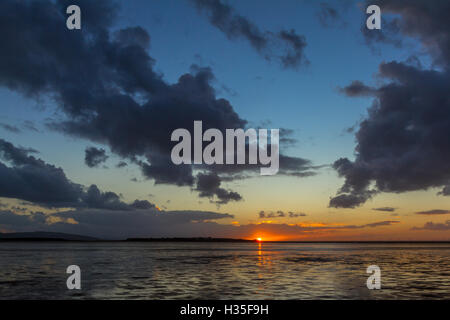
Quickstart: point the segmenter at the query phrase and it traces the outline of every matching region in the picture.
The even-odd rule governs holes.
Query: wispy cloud
[[[14,133],[19,133],[22,131],[19,128],[13,125],[2,123],[0,123],[0,127],[7,131]]]
[[[425,223],[423,227],[414,227],[410,230],[422,230],[441,231],[449,231],[450,229],[450,220],[448,220],[444,223],[437,223],[429,222]]]
[[[450,210],[436,209],[432,209],[434,210],[422,211],[416,212],[416,214],[423,215],[439,215],[450,214]]]
[[[229,5],[224,3],[220,0],[191,0],[201,13],[205,12],[208,16],[210,23],[226,35],[228,39],[232,40],[237,39],[244,39],[262,56],[268,60],[276,60],[285,68],[298,69],[300,66],[310,64],[306,58],[304,51],[307,44],[304,36],[297,34],[295,30],[282,30],[277,32],[267,31],[263,31],[254,23],[247,18],[237,13],[235,9]]]
[[[393,207],[380,207],[378,208],[372,208],[372,210],[386,212],[393,212],[397,209]]]

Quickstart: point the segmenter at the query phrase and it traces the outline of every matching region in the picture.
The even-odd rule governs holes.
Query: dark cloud
[[[382,222],[371,223],[363,225],[362,227],[366,227],[373,228],[383,226],[391,226],[389,225],[400,223],[399,221],[380,221]]]
[[[73,182],[67,178],[63,170],[34,157],[29,153],[36,153],[34,149],[17,148],[12,144],[4,140],[0,139],[0,158],[13,165],[9,167],[0,161],[0,197],[20,199],[34,203],[42,206],[55,208],[60,207],[91,208],[115,210],[132,210],[136,209],[136,202],[130,205],[121,201],[119,196],[113,192],[102,192],[96,185],[92,185],[88,188]]]
[[[298,140],[297,139],[293,137],[294,131],[295,130],[284,128],[280,128],[279,131],[279,140],[280,146],[287,147],[293,146],[297,144],[298,142]]]
[[[205,12],[208,16],[210,23],[226,35],[230,40],[241,39],[246,39],[254,49],[267,60],[277,59],[284,68],[291,68],[296,69],[301,66],[309,63],[305,56],[304,51],[307,44],[304,36],[298,34],[293,30],[282,30],[276,33],[268,31],[262,31],[252,22],[246,18],[240,15],[229,5],[224,3],[219,0],[191,0],[199,10],[201,12]]]
[[[100,191],[96,185],[91,185],[87,190],[85,194],[83,194],[82,199],[85,204],[90,208],[104,209],[117,210],[128,210],[129,206],[121,201],[119,196],[113,192],[104,192]]]
[[[377,3],[383,10],[383,14],[392,13],[397,15],[398,32],[402,35],[418,39],[438,67],[433,69],[423,69],[420,65],[394,61],[380,63],[378,75],[381,84],[372,88],[356,80],[342,91],[349,96],[368,95],[373,96],[374,100],[368,111],[368,117],[361,122],[356,133],[356,156],[354,161],[345,158],[337,160],[332,167],[346,180],[335,198],[330,199],[330,206],[352,208],[361,205],[376,194],[381,192],[398,193],[442,187],[441,195],[448,195],[448,187],[450,180],[450,90],[450,23],[446,13],[450,7],[450,3],[446,1],[427,2],[421,1],[382,1]]]
[[[153,204],[146,200],[135,200],[130,206],[136,209],[145,210],[155,209],[156,208],[155,204]]]
[[[434,209],[433,210],[423,211],[416,212],[416,214],[423,215],[437,215],[450,214],[450,210]]]
[[[288,212],[290,218],[303,217],[308,215],[304,213],[299,212],[301,213],[295,212]]]
[[[396,208],[390,207],[381,207],[377,208],[373,208],[372,210],[385,212],[393,212],[397,209]]]
[[[317,174],[316,170],[321,168],[324,166],[313,166],[310,160],[305,159],[297,157],[292,157],[280,154],[279,160],[280,166],[279,174],[283,175],[301,177],[307,177],[312,176]]]
[[[450,60],[450,39],[449,34],[450,26],[450,22],[448,18],[448,13],[450,9],[450,2],[444,0],[432,1],[412,0],[408,1],[398,0],[381,0],[376,3],[382,10],[382,16],[393,15],[387,24],[383,21],[381,30],[385,30],[382,36],[374,39],[376,42],[381,41],[389,42],[397,44],[399,35],[404,35],[410,37],[417,38],[434,60],[434,62],[442,65],[449,66]],[[366,38],[378,34],[366,28],[367,32],[364,33]],[[368,0],[367,5],[372,4]]]
[[[129,164],[125,163],[127,162],[121,161],[118,163],[117,163],[116,167],[118,168],[122,168],[127,166]]]
[[[7,167],[4,163],[0,162],[0,196],[8,198],[16,198],[36,203],[47,206],[69,206],[78,204],[79,199],[83,192],[82,186],[69,181],[62,169],[48,164],[41,160],[29,155],[30,151],[22,148],[17,148],[9,142],[0,139],[0,158],[12,164],[12,167]]]
[[[214,220],[233,218],[233,215],[225,213],[194,211],[173,211],[139,210],[131,211],[91,210],[78,210],[61,212],[52,214],[32,213],[25,215],[19,215],[9,211],[0,211],[0,227],[19,232],[40,230],[50,232],[60,232],[90,236],[106,239],[124,239],[130,237],[216,237],[245,238],[260,232],[264,234],[277,234],[292,238],[301,237],[305,235],[312,236],[314,232],[320,235],[321,232],[332,232],[389,226],[398,223],[398,221],[383,221],[361,225],[342,225],[338,226],[328,225],[320,226],[273,224],[250,224],[238,226],[214,222]]]
[[[91,168],[96,167],[107,160],[109,158],[108,157],[105,150],[101,148],[100,149],[93,147],[89,147],[85,149],[85,164],[89,167]]]
[[[7,228],[11,227],[15,230],[34,230],[32,231],[38,230],[46,225],[45,221],[46,219],[44,214],[39,212],[40,213],[32,213],[28,215],[21,214],[17,214],[13,212],[8,210],[3,210],[5,211],[0,211],[0,226],[7,227]]]
[[[7,131],[14,133],[20,133],[21,131],[20,129],[15,126],[3,123],[0,123],[0,127]]]
[[[280,210],[279,210],[275,212],[271,211],[270,212],[260,211],[258,214],[259,218],[281,218],[285,217],[294,218],[308,216],[304,213],[299,213],[290,211],[286,213],[284,211]]]
[[[150,209],[154,209],[157,207],[146,200],[138,200],[136,199],[133,203],[129,204],[122,201],[120,196],[115,193],[110,191],[104,192],[99,189],[96,185],[92,185],[84,191],[80,198],[81,203],[74,207],[85,208],[98,209],[115,210],[124,211]]]
[[[272,212],[274,211],[269,212],[261,211],[258,213],[260,219],[261,218],[276,218],[285,217],[286,215],[283,211],[279,210],[276,212]]]
[[[373,196],[374,192],[372,190],[370,191],[359,191],[358,193],[351,191],[354,193],[346,194],[340,194],[330,199],[329,206],[329,207],[340,208],[354,208],[359,206],[364,203]],[[342,192],[342,188],[341,191],[339,192]]]
[[[239,201],[243,199],[240,194],[220,187],[221,183],[221,179],[219,177],[216,173],[212,173],[208,174],[199,173],[197,176],[197,186],[196,190],[200,192],[198,196],[203,197],[212,198],[216,197],[217,199],[216,204],[224,204],[230,201]]]
[[[450,220],[448,220],[444,223],[437,223],[429,222],[425,223],[423,227],[413,227],[412,230],[422,230],[441,231],[449,231],[450,229]]]
[[[140,167],[143,175],[157,184],[170,184],[197,188],[194,168],[217,174],[222,179],[238,176],[246,176],[247,171],[256,172],[260,165],[238,166],[212,166],[174,165],[170,158],[170,152],[175,143],[170,141],[171,132],[178,128],[192,129],[194,120],[202,120],[204,130],[216,128],[223,132],[228,128],[245,128],[247,122],[236,113],[228,100],[216,98],[216,91],[212,85],[214,78],[211,69],[193,66],[191,72],[180,76],[177,82],[170,84],[164,81],[162,75],[154,70],[155,61],[148,53],[151,38],[144,29],[137,27],[111,31],[112,22],[116,19],[117,6],[111,1],[91,1],[81,0],[77,2],[84,10],[82,32],[68,30],[65,26],[65,10],[70,1],[22,1],[5,0],[0,2],[0,28],[4,34],[4,41],[0,63],[0,85],[31,97],[48,96],[54,99],[62,116],[48,123],[49,128],[96,143],[108,146],[111,152]],[[313,175],[315,170],[308,160],[280,155],[280,173],[299,177]],[[283,42],[293,48],[283,57],[288,57],[285,63],[296,59],[296,51],[302,42],[290,31],[283,34]],[[213,192],[222,202],[240,199],[238,194],[220,188]],[[259,43],[256,36],[254,43]]]
[[[355,124],[349,127],[343,129],[341,135],[342,136],[346,134],[350,134],[354,133],[358,126],[358,123]]]
[[[365,84],[360,81],[356,80],[357,81],[354,81],[349,85],[345,87],[340,89],[341,92],[350,97],[367,96],[373,96],[376,91],[375,89],[365,85]]]
[[[141,169],[145,177],[154,179],[155,184],[173,184],[179,186],[193,186],[195,179],[193,173],[192,167],[184,165],[176,165],[172,162],[169,154],[161,155],[163,154],[153,154],[151,155],[147,155],[148,163],[144,162],[140,162]]]
[[[304,50],[307,44],[304,36],[298,35],[293,28],[290,30],[284,30],[280,31],[277,35],[280,40],[285,43],[288,49],[286,54],[279,57],[284,68],[290,68],[295,69],[304,64],[309,64],[309,61],[305,58],[304,54]]]
[[[150,37],[144,29],[140,27],[131,27],[129,28],[120,30],[116,32],[115,36],[117,40],[125,46],[138,46],[144,48],[149,48],[150,44]]]
[[[9,161],[16,165],[36,164],[37,160],[32,156],[28,155],[38,153],[38,151],[34,149],[30,148],[16,147],[11,143],[7,141],[0,138],[0,157],[7,161]]]
[[[291,157],[280,153],[279,158],[279,170],[277,175],[281,175],[295,177],[308,177],[316,175],[318,170],[325,166],[314,166],[310,160],[305,159],[298,157]],[[212,165],[206,168],[218,174],[222,181],[230,181],[244,179],[254,177],[260,177],[258,166],[246,164],[240,165]],[[246,146],[246,152],[248,152],[248,143]],[[267,148],[271,148],[269,144]],[[249,158],[247,154],[245,158]]]

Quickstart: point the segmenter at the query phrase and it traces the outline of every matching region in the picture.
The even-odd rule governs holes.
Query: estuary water
[[[429,244],[396,244],[374,243],[370,244],[294,243],[253,243],[107,242],[0,242],[0,299],[297,299],[450,299],[450,244],[441,243]],[[67,277],[66,268],[70,265],[78,265],[81,269],[81,290],[68,290],[66,284]],[[366,270],[369,265],[378,265],[381,270],[381,290],[368,290],[366,283],[368,276]]]

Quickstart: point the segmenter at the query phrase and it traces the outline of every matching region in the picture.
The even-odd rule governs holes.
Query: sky
[[[58,231],[111,239],[134,237],[187,237],[206,236],[274,240],[450,240],[450,93],[450,24],[445,14],[450,9],[447,1],[377,1],[382,13],[382,30],[367,30],[366,1],[226,1],[222,0],[118,1],[4,1],[0,4],[0,27],[4,34],[0,62],[0,232],[31,231]],[[280,170],[276,176],[260,176],[258,165],[174,165],[170,158],[170,133],[177,128],[192,130],[194,120],[202,120],[205,128],[280,128]],[[66,8],[73,3],[81,8],[81,30],[68,30]]]

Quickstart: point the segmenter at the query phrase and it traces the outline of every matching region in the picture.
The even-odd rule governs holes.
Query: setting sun
[[[262,238],[258,238],[256,239],[258,242],[262,242]]]

